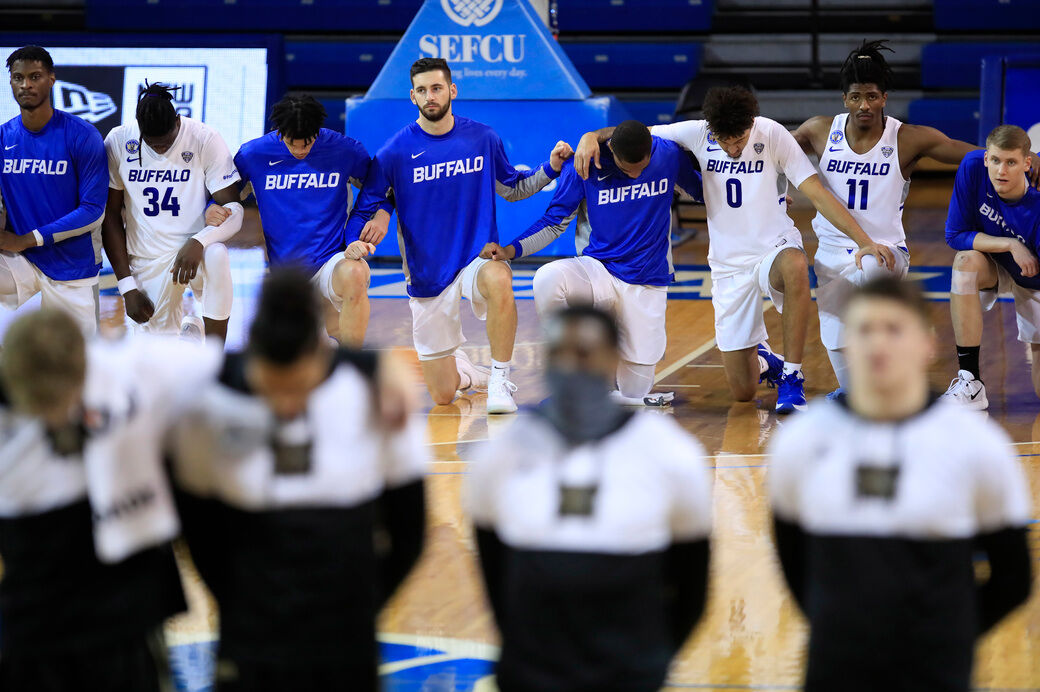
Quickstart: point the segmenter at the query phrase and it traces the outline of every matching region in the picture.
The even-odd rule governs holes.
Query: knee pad
[[[617,377],[618,388],[622,395],[629,398],[642,399],[652,390],[655,371],[655,365],[644,365],[623,361],[618,366]]]
[[[538,268],[534,276],[532,286],[536,310],[541,318],[557,310],[567,306],[567,297],[564,288],[565,280],[564,273],[551,262]]]
[[[221,320],[228,319],[231,313],[233,298],[233,290],[231,278],[229,253],[225,245],[221,243],[213,243],[205,249],[203,259],[205,270],[205,283],[203,297],[203,316],[210,319]]]
[[[977,272],[962,271],[955,268],[952,272],[950,293],[957,295],[974,295],[978,293],[978,287]]]

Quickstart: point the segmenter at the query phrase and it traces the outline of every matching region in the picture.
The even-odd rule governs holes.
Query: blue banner
[[[588,86],[526,0],[426,0],[367,93],[366,99],[406,99],[410,89],[409,68],[414,61],[423,57],[438,57],[449,61],[461,97],[470,100],[581,100],[591,95]]]

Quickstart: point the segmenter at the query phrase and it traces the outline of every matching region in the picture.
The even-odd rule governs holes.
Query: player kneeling
[[[308,275],[291,270],[274,270],[264,283],[246,352],[227,355],[220,378],[204,387],[171,438],[173,469],[184,531],[195,564],[218,602],[220,630],[216,688],[224,692],[377,690],[375,617],[420,556],[425,526],[423,476],[428,454],[418,428],[388,429],[381,414],[387,395],[380,381],[389,363],[387,357],[333,349],[321,334],[322,311]]]
[[[988,408],[986,389],[981,379],[979,361],[983,324],[982,313],[993,308],[1000,293],[1011,292],[1014,297],[1019,341],[1029,344],[1032,357],[1032,378],[1034,389],[1040,397],[1040,280],[1037,254],[1040,249],[1040,191],[1031,187],[1027,178],[1033,157],[1028,134],[1018,126],[1000,125],[987,136],[986,149],[967,154],[958,169],[946,226],[946,242],[958,251],[953,264],[950,304],[959,364],[958,374],[944,396],[978,410]]]
[[[712,511],[711,484],[701,445],[670,418],[625,409],[608,395],[621,358],[619,328],[608,314],[588,306],[567,308],[547,319],[547,383],[550,395],[542,405],[489,444],[470,468],[467,506],[474,525],[484,581],[503,644],[496,669],[498,689],[504,692],[648,692],[661,690],[671,661],[700,618],[705,604]]]
[[[616,315],[619,323],[621,360],[616,374],[619,400],[630,405],[663,405],[672,400],[671,392],[651,395],[656,363],[665,355],[667,286],[674,278],[671,256],[670,235],[673,188],[701,202],[701,179],[688,154],[673,142],[652,136],[648,128],[638,121],[621,122],[601,152],[601,169],[584,181],[570,164],[565,165],[554,197],[544,216],[504,249],[493,243],[486,245],[480,257],[503,261],[536,253],[561,235],[574,217],[578,217],[580,256],[551,262],[537,269],[533,285],[536,308],[543,322],[563,307],[571,305],[593,305]]]
[[[223,243],[240,230],[243,216],[237,185],[239,177],[222,136],[204,123],[177,114],[172,103],[172,90],[163,84],[152,84],[140,95],[135,122],[114,128],[105,139],[109,169],[109,194],[103,226],[104,247],[115,272],[128,317],[144,331],[191,334],[201,339],[203,333],[225,339],[233,298],[229,253]],[[230,213],[220,225],[206,226],[205,211],[210,197]],[[184,316],[183,293],[188,286],[201,304],[202,324],[196,315]]]

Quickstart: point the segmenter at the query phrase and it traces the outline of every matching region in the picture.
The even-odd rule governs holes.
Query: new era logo
[[[503,0],[441,0],[441,4],[447,16],[454,22],[464,27],[468,26],[481,27],[492,22],[502,9]]]
[[[96,123],[116,113],[117,107],[112,97],[105,93],[92,91],[81,85],[63,81],[56,80],[53,88],[54,106],[59,109],[82,118],[91,123]]]

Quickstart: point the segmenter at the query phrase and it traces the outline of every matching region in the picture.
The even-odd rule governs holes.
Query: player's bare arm
[[[973,249],[983,253],[995,254],[1007,252],[1011,254],[1016,263],[1022,271],[1023,276],[1028,277],[1036,276],[1040,270],[1040,262],[1034,252],[1016,238],[994,236],[979,232],[975,236],[973,242]]]
[[[27,249],[37,246],[36,236],[31,233],[20,235],[4,230],[0,230],[0,250],[12,253],[20,253]]]
[[[824,116],[815,116],[807,120],[791,133],[806,155],[820,157],[825,149],[831,118]]]
[[[171,271],[175,283],[187,284],[196,277],[205,249],[200,241],[193,237],[187,240],[181,248],[178,253]],[[218,207],[228,213],[219,223],[213,224],[209,222],[210,214],[208,209],[206,216],[207,226],[218,226],[231,216],[230,212],[221,205],[237,203],[239,199],[239,193],[237,184],[233,184],[216,192],[211,196]]]
[[[356,240],[349,244],[344,251],[344,256],[350,260],[360,260],[375,253],[376,248],[375,244],[367,242],[363,240]]]
[[[585,133],[580,140],[577,148],[574,153],[574,168],[582,179],[587,179],[590,171],[590,162],[594,163],[597,168],[601,168],[600,161],[600,145],[607,142],[613,134],[615,128],[612,126]]]
[[[798,187],[810,200],[818,211],[829,221],[856,243],[859,249],[855,256],[857,267],[862,268],[862,258],[866,255],[873,255],[882,266],[889,267],[894,266],[894,254],[888,246],[874,242],[842,204],[825,188],[817,175],[812,175]]]
[[[132,276],[126,242],[126,233],[123,223],[124,191],[109,187],[105,215],[102,225],[102,234],[103,246],[120,286],[119,290],[123,297],[125,311],[128,317],[139,324],[147,323],[154,314],[154,305],[146,293],[138,288]]]

